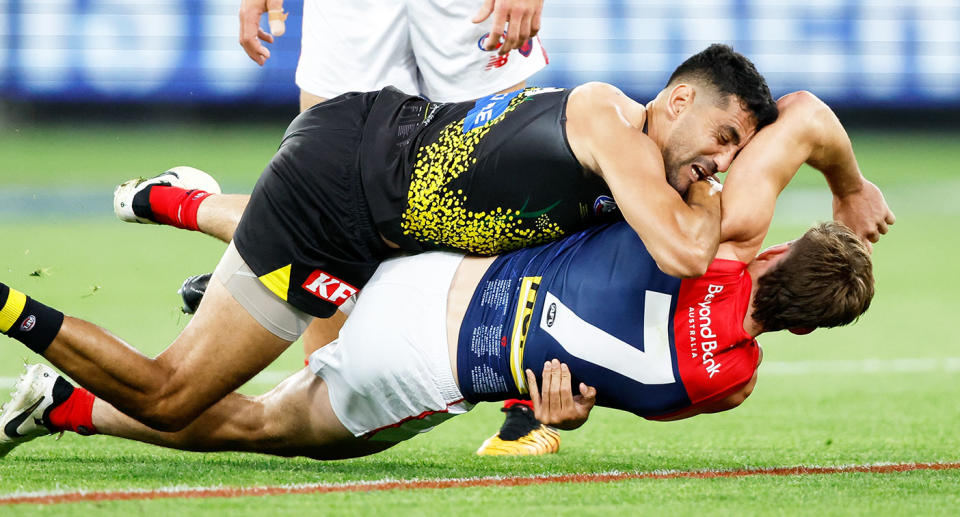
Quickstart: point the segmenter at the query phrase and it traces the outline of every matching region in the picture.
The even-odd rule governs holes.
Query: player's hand
[[[498,54],[507,55],[511,50],[520,48],[527,40],[537,35],[540,29],[543,0],[485,0],[483,4],[472,20],[473,23],[481,23],[493,15],[493,22],[490,34],[484,45],[486,50],[491,51],[499,48]],[[501,46],[501,37],[505,32],[506,28],[505,38]]]
[[[580,427],[587,419],[596,399],[597,390],[582,383],[579,387],[580,395],[572,395],[571,376],[568,366],[555,359],[545,363],[542,375],[543,385],[542,389],[538,388],[535,374],[529,369],[525,370],[530,396],[534,406],[535,416],[541,423],[561,429],[570,430]]]
[[[274,43],[274,36],[282,36],[285,32],[285,21],[287,16],[283,11],[283,0],[242,0],[239,12],[239,42],[249,57],[261,67],[270,56],[270,50],[260,42]],[[268,11],[270,34],[260,27],[260,17]]]
[[[870,182],[864,179],[861,188],[857,191],[841,196],[834,196],[833,203],[834,219],[851,228],[864,242],[872,253],[872,244],[878,241],[880,236],[887,233],[890,225],[895,224],[895,217],[888,206],[880,189]]]

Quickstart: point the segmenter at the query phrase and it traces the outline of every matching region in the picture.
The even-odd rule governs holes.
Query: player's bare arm
[[[823,172],[834,194],[834,218],[852,228],[863,240],[875,241],[895,220],[880,191],[861,174],[845,131],[829,107],[809,92],[794,92],[778,100],[780,115],[777,121],[761,130],[743,150],[731,166],[722,195],[723,208],[721,246],[718,256],[745,261],[751,260],[760,248],[773,216],[777,197],[804,162]]]
[[[762,361],[762,348],[758,356],[757,369],[747,383],[740,387],[714,401],[699,404],[695,406],[679,412],[662,417],[655,418],[658,421],[666,422],[685,419],[702,414],[718,413],[734,409],[744,402],[752,393],[756,385],[758,377],[759,367]]]
[[[612,192],[625,219],[643,240],[663,271],[673,276],[692,277],[703,273],[715,255],[720,233],[720,199],[706,181],[699,180],[713,174],[700,165],[689,167],[689,174],[698,176],[689,189],[686,202],[665,179],[663,156],[656,143],[642,131],[646,113],[643,106],[629,99],[613,86],[602,83],[589,83],[579,87],[571,94],[567,108],[567,135],[574,153],[585,168],[603,177]]]

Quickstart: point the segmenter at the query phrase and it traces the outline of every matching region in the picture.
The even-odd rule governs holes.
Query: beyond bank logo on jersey
[[[302,286],[305,289],[320,298],[328,301],[338,306],[340,306],[358,292],[357,288],[327,273],[320,270],[315,270],[307,279]]]

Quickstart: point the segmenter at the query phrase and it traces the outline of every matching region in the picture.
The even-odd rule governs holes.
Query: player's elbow
[[[814,94],[808,91],[796,91],[781,97],[777,103],[781,118],[790,120],[791,125],[803,127],[809,126],[811,131],[817,131],[823,124],[832,122],[835,117],[829,106]]]
[[[690,278],[702,276],[707,270],[713,255],[702,250],[692,250],[688,249],[681,252],[668,255],[658,259],[657,260],[658,267],[665,273],[671,276],[679,278]]]

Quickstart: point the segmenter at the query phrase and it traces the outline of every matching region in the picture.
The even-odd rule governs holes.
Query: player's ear
[[[790,250],[790,243],[783,243],[771,247],[766,249],[756,256],[755,260],[759,261],[764,260],[769,260],[774,259]]]
[[[795,335],[805,335],[810,333],[814,331],[816,329],[814,328],[793,328],[788,330]]]
[[[685,83],[680,83],[670,91],[668,99],[668,115],[671,119],[675,119],[683,112],[691,108],[693,104],[696,94],[696,90],[692,85]]]

